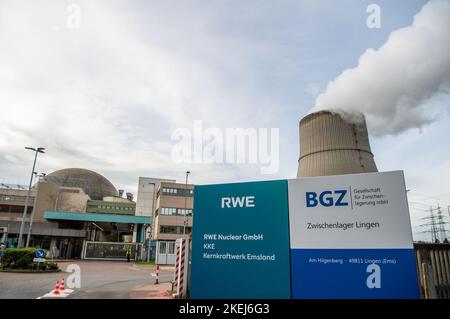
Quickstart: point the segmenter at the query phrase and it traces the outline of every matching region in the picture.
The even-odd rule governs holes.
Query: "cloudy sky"
[[[171,178],[184,181],[184,171],[190,168],[192,183],[211,183],[287,178],[296,177],[298,153],[298,120],[310,111],[319,95],[345,70],[357,67],[360,56],[368,50],[381,48],[392,32],[412,25],[414,17],[427,2],[422,0],[356,1],[255,1],[146,1],[142,0],[118,1],[39,1],[1,0],[0,9],[0,182],[27,184],[32,162],[32,153],[24,150],[24,146],[43,146],[48,152],[39,158],[37,172],[49,172],[68,167],[83,167],[102,173],[118,187],[136,193],[138,176]],[[426,103],[434,115],[430,120],[383,133],[369,124],[372,148],[379,171],[404,170],[409,194],[411,212],[416,239],[428,238],[430,234],[420,234],[420,221],[429,205],[440,205],[446,211],[450,201],[450,149],[449,94],[445,90]],[[175,143],[171,135],[179,128],[192,129],[194,120],[202,120],[203,127],[226,128],[280,128],[280,168],[275,174],[263,175],[258,164],[179,164],[172,162],[171,153]],[[374,2],[381,8],[381,28],[368,28],[366,8]],[[437,49],[448,50],[448,44]]]

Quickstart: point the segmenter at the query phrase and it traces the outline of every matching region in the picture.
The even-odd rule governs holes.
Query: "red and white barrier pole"
[[[184,272],[185,266],[186,240],[184,239],[181,240],[180,257],[180,262],[179,279],[179,283],[177,288],[178,292],[178,296],[182,297],[183,296],[184,284],[185,270]]]
[[[175,272],[174,287],[178,286],[179,269],[180,255],[180,247],[181,246],[177,245],[176,254]]]

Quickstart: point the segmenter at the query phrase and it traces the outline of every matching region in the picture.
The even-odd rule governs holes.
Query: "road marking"
[[[60,294],[55,295],[54,293],[53,295],[54,290],[52,290],[48,293],[39,297],[35,298],[37,299],[48,298],[65,298],[71,294],[74,290],[70,289],[65,289],[64,291],[60,291]]]

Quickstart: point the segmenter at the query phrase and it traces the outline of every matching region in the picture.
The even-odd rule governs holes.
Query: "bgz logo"
[[[306,198],[306,207],[315,207],[320,204],[320,205],[325,207],[338,206],[349,206],[348,202],[344,202],[344,198],[347,193],[347,190],[336,190],[332,191],[324,191],[319,194],[315,192],[305,192]]]

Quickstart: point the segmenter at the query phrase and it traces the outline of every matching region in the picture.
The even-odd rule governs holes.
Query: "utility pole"
[[[190,173],[190,171],[186,171],[186,175],[185,190],[185,214],[183,230],[183,235],[186,235],[187,217],[187,203],[188,187],[187,189],[188,181],[188,177]]]
[[[448,224],[444,219],[444,216],[441,210],[441,208],[438,204],[436,216],[437,222],[438,232],[442,243],[447,241],[447,237],[445,225]]]
[[[32,169],[31,174],[28,190],[25,201],[24,209],[20,227],[18,242],[17,248],[21,248],[22,246],[23,235],[25,223],[28,207],[28,203],[30,195],[32,184],[37,157],[38,153],[44,153],[45,148],[39,147],[37,148],[25,147],[25,149],[34,151],[35,155]]]
[[[429,211],[429,216],[421,219],[430,221],[426,223],[419,226],[430,227],[430,231],[423,231],[431,233],[432,241],[434,243],[444,242],[447,241],[446,229],[445,225],[449,223],[445,221],[442,213],[441,208],[438,203],[437,208],[430,207]]]
[[[153,185],[152,205],[152,209],[151,214],[152,217],[151,224],[148,226],[150,230],[149,234],[149,238],[146,239],[147,243],[147,248],[146,261],[148,262],[150,258],[150,247],[153,235],[153,225],[155,216],[154,215],[155,210],[156,190],[156,183],[152,182],[151,182],[147,184],[149,185]]]

